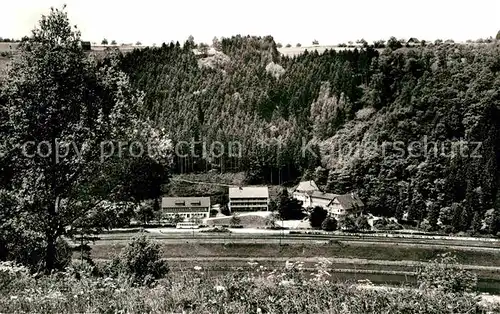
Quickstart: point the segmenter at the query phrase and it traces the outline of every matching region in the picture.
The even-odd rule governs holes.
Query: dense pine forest
[[[343,51],[328,50],[320,54],[315,51],[288,58],[280,54],[272,37],[235,37],[214,41],[214,50],[196,49],[194,42],[164,44],[160,47],[136,50],[120,57],[120,68],[130,76],[132,85],[145,93],[144,114],[167,132],[174,143],[189,142],[178,146],[181,152],[199,152],[175,158],[173,171],[179,173],[214,171],[223,172],[246,171],[248,183],[261,184],[292,184],[301,178],[314,179],[328,191],[338,193],[357,191],[373,213],[424,223],[427,230],[436,230],[438,218],[448,230],[457,232],[482,229],[495,234],[499,231],[500,191],[499,171],[500,151],[499,141],[500,129],[500,44],[458,44],[440,42],[407,46],[393,44],[384,49],[375,49],[371,46]],[[225,153],[202,154],[213,142],[225,143]],[[240,143],[241,155],[235,155],[226,149],[234,142]]]

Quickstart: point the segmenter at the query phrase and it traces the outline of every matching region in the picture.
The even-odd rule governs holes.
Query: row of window
[[[266,201],[266,202],[270,199],[266,198],[262,197],[264,198],[255,197],[257,198],[230,198],[230,201]]]
[[[182,208],[177,207],[173,208],[162,208],[162,210],[168,212],[172,212],[177,213],[182,212],[186,213],[187,212],[208,212],[208,208],[207,207],[199,208]]]
[[[231,210],[236,212],[251,211],[266,211],[269,209],[266,207],[238,207],[234,208],[231,208]]]
[[[207,213],[181,213],[177,214],[173,213],[167,213],[163,216],[166,217],[172,217],[179,216],[185,218],[202,218],[209,217],[209,214]]]
[[[257,202],[247,203],[235,202],[231,202],[230,205],[231,207],[236,206],[260,206],[267,205],[267,202]]]

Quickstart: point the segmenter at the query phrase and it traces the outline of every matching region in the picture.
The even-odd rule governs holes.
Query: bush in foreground
[[[430,289],[428,288],[436,289],[451,293],[456,293],[471,292],[475,290],[477,283],[477,276],[473,273],[464,269],[460,266],[456,257],[444,254],[432,261],[424,267],[418,270],[418,279],[423,289]]]
[[[111,261],[111,263],[106,266],[105,273],[115,277],[123,275],[129,278],[133,284],[140,285],[150,285],[158,279],[165,277],[169,271],[168,265],[165,260],[161,259],[161,253],[158,245],[150,240],[145,236],[139,236],[127,245],[118,256]]]

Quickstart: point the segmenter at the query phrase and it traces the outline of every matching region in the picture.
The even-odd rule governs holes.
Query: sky
[[[368,41],[387,39],[391,36],[407,39],[411,37],[428,40],[443,39],[452,39],[459,41],[495,36],[500,29],[500,0],[453,1],[439,0],[342,0],[307,0],[303,1],[289,0],[144,0],[137,1],[117,0],[0,0],[0,37],[19,38],[29,34],[36,25],[42,14],[48,14],[51,6],[61,8],[65,4],[71,23],[77,25],[82,33],[82,39],[99,43],[104,38],[122,43],[134,43],[138,41],[148,45],[174,41],[184,42],[190,34],[199,42],[211,43],[214,36],[227,37],[234,35],[272,35],[276,42],[308,45],[316,38],[320,44],[337,44],[363,38]]]

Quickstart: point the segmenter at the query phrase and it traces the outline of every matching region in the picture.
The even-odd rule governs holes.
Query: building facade
[[[177,215],[187,221],[191,220],[209,218],[210,216],[210,197],[163,197],[161,206],[162,214],[162,219],[167,219],[175,217]]]
[[[229,200],[228,207],[231,212],[239,212],[262,211],[269,211],[269,192],[268,187],[249,186],[249,187],[234,187],[229,188]]]
[[[316,192],[321,192],[317,185],[316,185],[315,181],[311,180],[310,181],[306,181],[300,182],[298,186],[293,189],[292,193],[291,193],[293,198],[297,200],[302,202],[302,206],[303,208],[307,208],[312,207],[311,204],[311,195]]]
[[[328,213],[337,219],[342,217],[346,215],[358,215],[362,212],[364,205],[360,198],[354,193],[340,195],[328,193],[317,192],[313,192],[310,196],[310,207],[314,207],[318,206],[323,208],[328,211]]]

